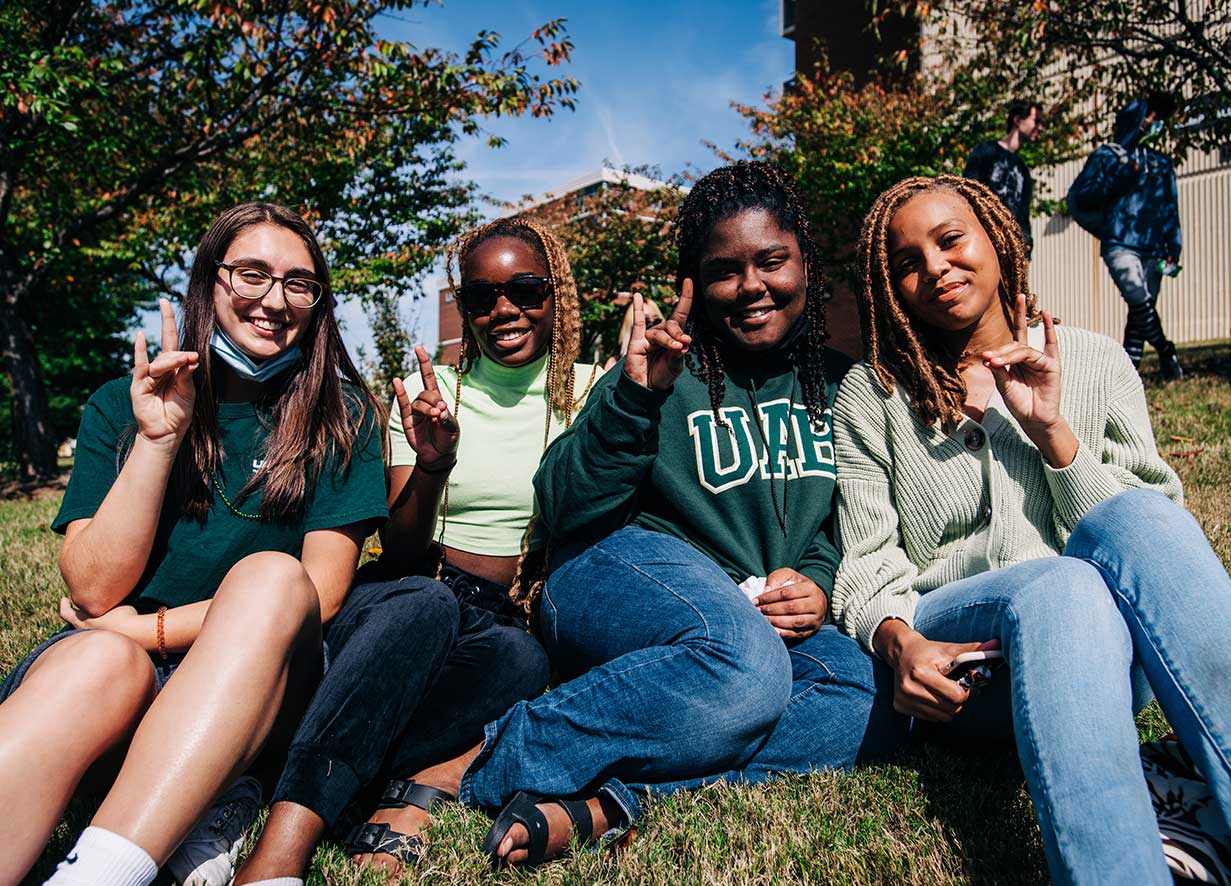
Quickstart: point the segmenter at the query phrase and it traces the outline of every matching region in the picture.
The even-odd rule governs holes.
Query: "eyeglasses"
[[[468,315],[481,316],[491,313],[502,295],[511,303],[520,309],[527,310],[541,307],[546,300],[550,287],[550,279],[540,276],[527,275],[516,277],[503,283],[478,282],[464,284],[457,289],[457,298]]]
[[[277,277],[257,268],[215,262],[218,266],[228,272],[228,282],[232,291],[240,297],[251,300],[263,298],[272,288],[275,282],[281,282],[285,300],[290,305],[297,308],[310,308],[318,302],[323,293],[323,286],[318,280],[300,277]]]

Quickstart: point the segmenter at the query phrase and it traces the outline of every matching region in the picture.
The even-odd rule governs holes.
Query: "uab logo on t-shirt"
[[[828,420],[813,426],[809,421],[806,408],[785,398],[759,404],[758,409],[762,433],[752,424],[753,418],[745,408],[737,406],[724,407],[719,411],[731,430],[719,427],[710,409],[693,412],[687,416],[690,436],[693,440],[698,479],[702,486],[714,494],[748,483],[757,475],[762,479],[793,479],[812,476],[837,477],[830,426]]]

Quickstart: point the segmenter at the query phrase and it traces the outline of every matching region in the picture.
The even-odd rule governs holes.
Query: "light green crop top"
[[[488,358],[480,358],[462,379],[462,397],[457,416],[461,432],[456,464],[448,479],[449,502],[443,544],[456,549],[489,557],[520,555],[525,531],[534,510],[532,479],[544,449],[544,433],[547,417],[546,381],[547,355],[522,367],[506,367]],[[390,466],[414,465],[417,456],[405,438],[399,408],[395,400],[390,413]],[[458,375],[452,366],[436,366],[436,376],[442,396],[452,411],[454,405]],[[579,411],[592,380],[603,371],[592,364],[575,364],[575,391]],[[417,372],[405,379],[406,390],[412,400],[422,391],[422,380]],[[565,429],[562,418],[553,412],[548,437],[549,443]],[[439,521],[432,537],[439,538]]]

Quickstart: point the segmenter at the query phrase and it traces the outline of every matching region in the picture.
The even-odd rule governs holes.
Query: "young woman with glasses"
[[[298,215],[280,206],[251,202],[226,211],[207,232],[194,258],[179,332],[169,303],[162,301],[162,351],[150,362],[143,334],[137,333],[132,377],[105,384],[84,408],[73,473],[53,528],[65,534],[60,564],[68,591],[59,608],[67,626],[28,655],[0,685],[0,883],[18,883],[35,862],[83,777],[113,779],[93,820],[49,882],[56,884],[148,884],[164,864],[181,881],[225,883],[240,837],[259,806],[259,789],[249,777],[218,813],[194,822],[254,761],[270,736],[296,723],[321,668],[321,625],[337,612],[348,592],[363,538],[386,516],[379,426],[382,413],[345,353],[335,319],[326,261],[310,229]]]
[[[358,862],[395,870],[418,859],[419,832],[439,804],[455,800],[456,758],[483,737],[483,727],[517,701],[539,694],[549,679],[546,655],[525,627],[526,608],[509,597],[521,564],[542,551],[532,539],[533,475],[545,446],[568,426],[593,377],[595,368],[574,363],[579,350],[579,297],[559,241],[532,221],[506,218],[464,235],[448,252],[449,279],[465,325],[458,366],[434,366],[419,346],[417,378],[395,381],[397,399],[390,419],[390,520],[383,531],[381,560],[363,571],[347,605],[372,608],[364,629],[336,642],[333,625],[326,636],[331,665],[296,737],[263,836],[235,882],[299,883],[317,841],[340,824],[348,804],[371,818],[351,830],[344,847]],[[454,263],[462,278],[454,283]]]

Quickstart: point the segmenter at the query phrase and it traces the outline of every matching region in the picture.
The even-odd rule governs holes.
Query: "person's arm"
[[[1080,444],[1071,462],[1063,468],[1056,468],[1044,462],[1044,471],[1054,503],[1053,519],[1060,541],[1065,541],[1083,515],[1098,502],[1128,489],[1152,488],[1166,495],[1178,504],[1183,504],[1183,490],[1178,476],[1158,452],[1150,420],[1148,406],[1140,377],[1122,349],[1109,341],[1105,360],[1109,365],[1108,375],[1112,388],[1107,397],[1108,409],[1100,451]]]
[[[366,521],[342,527],[312,531],[305,534],[301,561],[319,595],[322,624],[326,623],[337,614],[349,590],[358,560],[360,547],[372,524]],[[126,635],[150,652],[158,651],[157,613],[140,614],[130,605],[116,606],[95,618],[75,607],[68,598],[61,598],[60,615],[72,627],[108,630]],[[168,609],[163,615],[163,651],[170,653],[186,652],[198,636],[212,601],[203,601]]]
[[[1136,181],[1138,173],[1136,166],[1126,155],[1123,159],[1109,147],[1104,146],[1096,150],[1090,155],[1069,192],[1069,199],[1076,202],[1079,208],[1091,211],[1101,208],[1112,199],[1130,190]]]
[[[661,407],[669,394],[640,386],[618,365],[595,384],[587,403],[573,423],[547,448],[533,481],[540,518],[554,538],[593,537],[613,531],[623,524],[644,480],[648,477],[658,452]]]
[[[148,361],[144,334],[138,331],[134,348],[134,366],[130,395],[137,431],[126,461],[97,510],[88,517],[68,523],[60,557],[60,568],[74,606],[91,617],[103,614],[121,602],[137,584],[146,567],[156,533],[171,470],[191,420],[196,391],[192,376],[198,364],[197,352],[179,352],[174,315],[168,301],[161,300],[163,352],[152,362]],[[105,470],[101,464],[78,462],[77,470]]]
[[[460,428],[441,392],[432,366],[424,348],[416,346],[420,375],[420,388],[409,390],[400,378],[394,381],[397,400],[390,412],[389,438],[392,455],[389,477],[388,505],[391,516],[381,532],[383,561],[396,571],[409,572],[418,567],[432,541],[444,490],[455,464],[460,437]]]
[[[646,331],[643,297],[633,294],[634,322],[628,352],[622,363],[598,380],[576,422],[550,445],[533,480],[541,520],[555,538],[594,537],[618,528],[627,518],[630,508],[657,455],[661,409],[683,369],[691,338],[682,331],[692,305],[692,280],[685,280],[676,306],[665,323]]]
[[[898,515],[892,490],[884,394],[869,368],[860,364],[846,374],[833,407],[835,457],[838,467],[836,536],[842,557],[835,575],[831,599],[834,620],[843,630],[872,651],[873,635],[883,620],[893,617],[911,625],[918,596],[911,585],[919,572],[901,546]]]
[[[1178,262],[1182,252],[1182,235],[1178,207],[1178,196],[1175,172],[1169,161],[1167,170],[1166,199],[1161,210],[1164,214],[1164,221],[1163,230],[1166,243],[1167,257],[1169,261]]]

